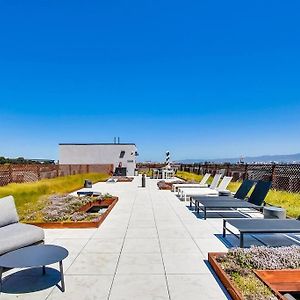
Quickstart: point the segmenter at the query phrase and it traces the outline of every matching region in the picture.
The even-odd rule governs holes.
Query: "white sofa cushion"
[[[14,200],[13,196],[6,196],[8,197],[0,198],[0,227],[19,222],[19,219]]]
[[[44,233],[43,229],[33,225],[18,223],[9,225],[0,228],[0,255],[23,247],[31,245],[35,243],[42,242],[44,239]]]

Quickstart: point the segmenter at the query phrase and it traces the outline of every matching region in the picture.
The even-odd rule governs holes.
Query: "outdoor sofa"
[[[25,224],[20,223],[15,204],[13,196],[8,196],[0,199],[0,256],[6,253],[17,249],[35,244],[43,243],[44,239],[44,233],[43,229],[33,225]]]

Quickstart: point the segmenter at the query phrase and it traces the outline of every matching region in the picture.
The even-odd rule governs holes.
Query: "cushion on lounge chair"
[[[44,241],[44,231],[40,228],[32,225],[19,223],[15,223],[8,226],[0,227],[0,255],[5,253],[11,251],[40,242]]]
[[[8,197],[1,198],[0,201],[0,227],[15,223],[16,223],[20,220],[19,219],[15,205],[13,196],[6,196]]]

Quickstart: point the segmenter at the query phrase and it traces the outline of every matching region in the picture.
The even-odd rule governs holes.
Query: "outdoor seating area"
[[[264,219],[262,214],[263,202],[270,188],[270,182],[245,180],[235,194],[225,195],[219,192],[227,188],[232,177],[213,177],[214,189],[210,186],[194,188],[203,193],[193,195],[186,201],[179,196],[175,188],[171,190],[160,190],[157,186],[159,180],[147,178],[145,187],[141,187],[141,176],[136,176],[131,182],[110,184],[106,182],[100,182],[74,192],[70,195],[90,196],[108,194],[116,195],[119,200],[99,228],[65,229],[43,229],[30,225],[18,223],[12,196],[1,200],[0,204],[5,206],[7,223],[0,228],[0,241],[13,241],[18,244],[0,253],[0,265],[11,268],[3,272],[1,299],[25,299],[29,296],[35,299],[71,299],[88,294],[88,298],[113,299],[194,299],[200,289],[204,299],[230,299],[230,295],[218,280],[217,276],[208,263],[209,253],[225,253],[234,247],[267,246],[271,247],[300,245],[300,222],[295,220]],[[23,240],[4,233],[3,227],[12,226],[11,223],[35,229],[40,235],[25,242],[24,239],[32,234],[23,234]],[[164,180],[170,184],[177,181],[176,188],[181,189],[178,178]],[[37,254],[32,257],[25,253],[31,250]],[[1,221],[3,216],[4,209],[0,209]],[[46,245],[41,247],[35,243]],[[31,278],[30,285],[27,278]],[[213,195],[210,190],[216,191]]]
[[[44,233],[42,229],[38,227],[32,225],[20,223],[19,220],[14,201],[14,199],[11,195],[0,199],[0,256],[8,252],[16,250],[23,247],[29,246],[35,244],[43,243],[44,239]]]
[[[221,193],[228,185],[232,178],[224,176],[219,185],[218,184],[222,174],[216,173],[209,187],[205,187],[201,184],[211,176],[207,172],[195,189],[196,185],[174,184],[173,190],[181,202],[185,203],[189,200],[189,208],[200,218],[204,220],[211,218],[222,221],[222,238],[224,243],[227,244],[229,249],[237,247],[236,241],[240,241],[238,245],[241,249],[245,247],[249,248],[264,245],[273,249],[272,247],[296,246],[295,251],[298,256],[300,255],[300,224],[299,220],[291,219],[286,219],[286,213],[283,208],[269,205],[265,201],[272,184],[271,181],[256,180],[256,181],[247,179],[243,180],[236,192]],[[266,269],[262,266],[256,270],[247,271],[242,268],[235,271],[231,269],[225,264],[222,269],[220,265],[222,258],[218,263],[218,259],[223,255],[214,251],[208,254],[209,261],[224,285],[234,299],[253,299],[274,299],[299,299],[293,297],[299,295],[300,287],[296,285],[297,279],[295,277],[300,266],[300,261],[286,270],[282,270],[279,266],[275,270],[289,272],[290,290],[284,283],[278,289],[278,285],[270,285],[267,279],[263,279],[259,274],[263,274]],[[256,281],[257,287],[254,292],[257,296],[250,296],[251,292],[248,290],[247,286],[252,280]],[[240,257],[236,259],[234,263],[238,264],[239,260],[247,259],[247,255],[241,252]],[[245,283],[240,286],[239,276],[242,276],[243,271],[246,275]],[[281,258],[274,258],[274,265]],[[230,275],[233,272],[235,274],[232,278]],[[272,279],[279,283],[279,279]],[[264,289],[267,285],[271,289]],[[265,283],[262,286],[260,279]],[[228,270],[225,273],[224,268]]]

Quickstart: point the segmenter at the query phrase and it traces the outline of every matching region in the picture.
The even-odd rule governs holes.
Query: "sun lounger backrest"
[[[248,202],[258,206],[260,206],[263,204],[264,200],[267,195],[272,183],[269,181],[258,181],[252,193],[249,198]]]
[[[232,179],[232,177],[228,176],[224,176],[224,177],[217,188],[217,190],[222,191],[226,190],[227,187]]]
[[[200,182],[200,185],[206,184],[206,183],[209,178],[211,174],[207,173],[206,173]]]
[[[239,199],[245,199],[250,190],[254,184],[254,181],[252,180],[245,179],[242,183],[239,188],[236,192],[234,196],[234,198]]]
[[[216,189],[217,186],[222,175],[223,174],[215,174],[215,175],[210,186],[211,189]]]

